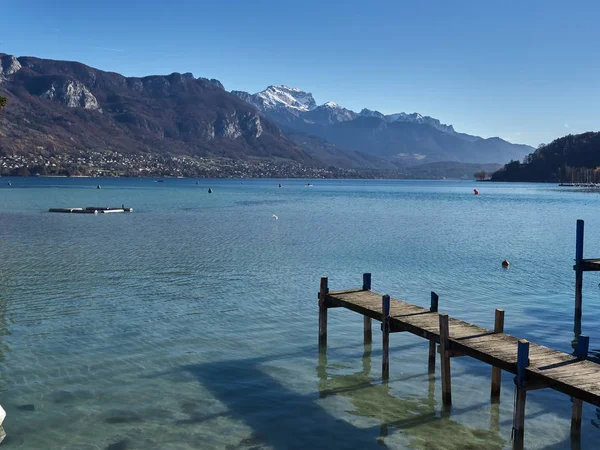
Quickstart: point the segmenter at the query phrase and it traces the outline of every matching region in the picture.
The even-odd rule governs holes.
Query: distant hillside
[[[278,158],[310,165],[322,164],[284,136],[277,125],[257,112],[254,107],[224,90],[218,81],[174,73],[170,75],[133,78],[92,68],[80,63],[25,57],[18,58],[0,53],[0,95],[8,97],[8,104],[0,117],[0,154],[54,154],[81,151],[117,151],[123,153],[153,153],[165,155],[189,155],[197,157],[220,157],[242,159],[253,157],[266,159]]]
[[[537,150],[525,157],[523,163],[512,161],[493,174],[492,181],[555,182],[600,182],[600,132],[587,132],[582,134],[566,136],[558,139],[547,145],[540,146]]]

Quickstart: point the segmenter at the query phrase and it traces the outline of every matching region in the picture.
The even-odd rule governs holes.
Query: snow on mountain
[[[311,93],[308,93],[296,88],[291,88],[284,85],[273,85],[254,95],[257,102],[260,103],[263,109],[270,109],[287,108],[301,112],[311,111],[317,107],[316,103]]]
[[[231,92],[265,113],[276,114],[275,119],[287,123],[299,120],[309,123],[326,125],[353,120],[360,116],[365,117],[377,117],[389,123],[399,121],[428,125],[440,131],[452,134],[456,133],[452,126],[443,124],[438,120],[428,116],[424,116],[418,113],[409,114],[404,112],[385,115],[378,111],[365,108],[359,113],[347,109],[334,102],[330,101],[318,107],[311,93],[283,85],[272,85],[264,90],[255,94],[250,94],[240,91]]]

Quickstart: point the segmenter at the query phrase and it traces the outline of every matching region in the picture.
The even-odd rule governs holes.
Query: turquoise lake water
[[[495,307],[506,309],[505,331],[565,351],[572,352],[575,236],[576,219],[586,219],[586,257],[600,257],[600,194],[536,184],[500,184],[447,181],[313,181],[310,188],[301,180],[204,180],[168,179],[162,184],[149,179],[38,179],[0,178],[0,403],[6,411],[6,449],[310,449],[314,448],[407,449],[511,449],[513,378],[504,372],[500,405],[489,403],[490,367],[469,358],[452,359],[453,410],[442,418],[439,366],[434,380],[427,375],[427,341],[405,333],[391,335],[390,384],[381,384],[381,341],[376,324],[372,348],[363,348],[362,317],[349,311],[330,309],[327,355],[319,357],[317,345],[317,294],[320,276],[328,276],[331,290],[360,286],[362,272],[373,272],[373,289],[427,307],[432,289],[440,295],[440,311],[485,327],[493,327]],[[571,398],[548,389],[528,393],[524,439],[528,449],[569,449]],[[590,336],[591,349],[600,349],[600,275],[585,274],[582,331]],[[600,438],[600,411],[585,403],[580,448],[597,449]],[[47,213],[49,207],[120,206],[133,206],[133,214],[79,215]],[[501,268],[503,258],[512,262],[509,271]]]

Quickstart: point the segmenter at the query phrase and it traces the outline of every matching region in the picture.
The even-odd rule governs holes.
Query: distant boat
[[[212,193],[213,192],[211,188],[209,188],[208,191],[208,193]]]
[[[10,186],[12,185],[10,181],[7,183],[9,187]]]
[[[101,186],[99,185],[97,185],[97,189],[101,189]]]
[[[307,183],[306,185],[305,183],[305,187],[311,187],[314,185],[310,183]]]
[[[165,181],[161,179],[158,180],[159,183],[163,183]]]

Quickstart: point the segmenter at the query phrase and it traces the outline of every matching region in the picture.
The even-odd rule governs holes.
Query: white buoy
[[[273,218],[276,220],[278,220],[278,216],[274,214],[273,213]]]

